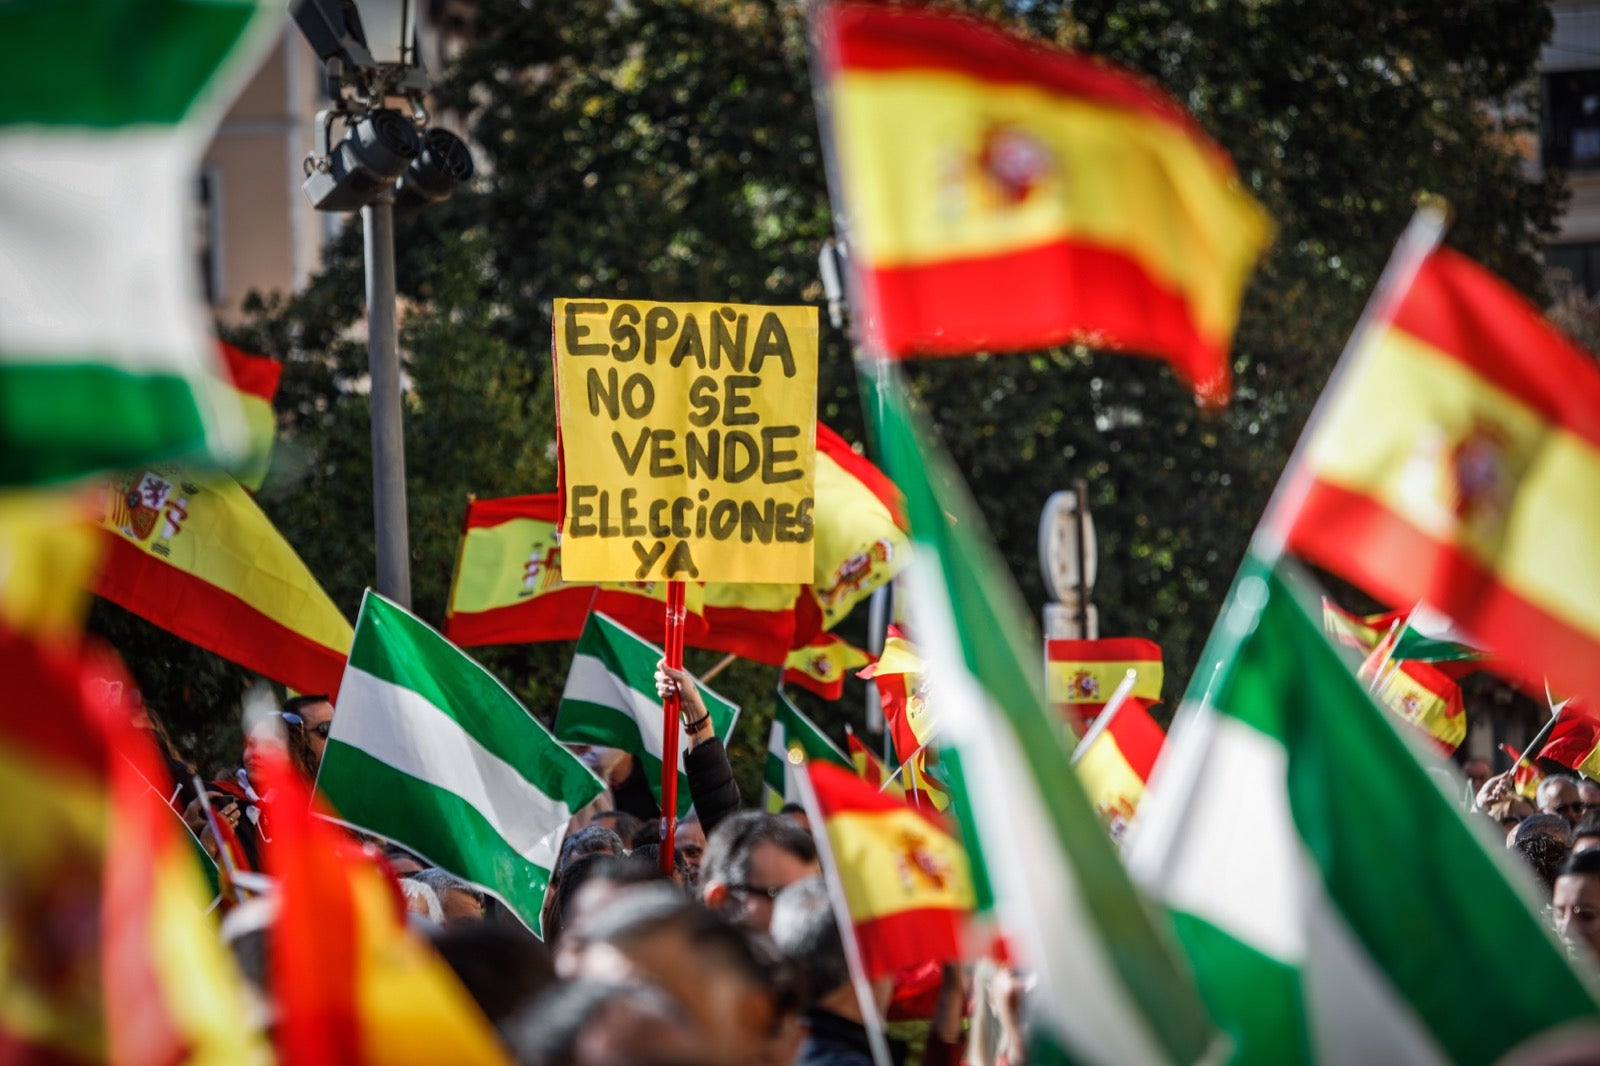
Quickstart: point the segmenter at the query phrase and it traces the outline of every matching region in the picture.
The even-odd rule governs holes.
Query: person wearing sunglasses
[[[1578,780],[1574,775],[1557,773],[1546,776],[1536,791],[1537,805],[1541,813],[1558,815],[1567,821],[1569,827],[1581,819],[1587,810],[1580,793]]]
[[[314,757],[313,768],[320,766],[331,729],[335,710],[327,694],[295,696],[285,702],[282,709],[285,714],[293,714],[301,717],[307,742]]]

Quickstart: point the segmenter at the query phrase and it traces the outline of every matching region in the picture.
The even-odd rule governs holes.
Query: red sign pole
[[[674,866],[674,841],[677,818],[678,755],[681,726],[681,695],[675,691],[663,700],[663,731],[661,773],[661,833],[660,856],[662,872],[671,877]],[[667,583],[666,628],[664,647],[666,664],[674,669],[681,670],[683,665],[684,632],[686,623],[686,587],[684,582],[672,581]]]

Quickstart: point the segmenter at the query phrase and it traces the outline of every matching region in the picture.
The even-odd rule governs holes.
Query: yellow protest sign
[[[816,308],[698,303],[558,299],[555,303],[554,342],[558,420],[563,468],[562,570],[568,581],[679,580],[808,583],[812,578],[818,320]]]

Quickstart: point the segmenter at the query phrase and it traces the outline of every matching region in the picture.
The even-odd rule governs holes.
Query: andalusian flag
[[[1129,696],[1102,726],[1099,720],[1079,744],[1072,757],[1074,768],[1088,798],[1107,825],[1114,840],[1120,841],[1137,810],[1166,737],[1142,700]]]
[[[1287,475],[1305,500],[1286,520],[1289,549],[1391,603],[1426,603],[1505,659],[1506,669],[1541,689],[1545,678],[1568,692],[1600,692],[1600,528],[1600,367],[1505,284],[1469,260],[1443,248],[1431,254],[1387,320],[1374,325],[1324,415],[1310,430],[1303,464]]]
[[[566,582],[561,575],[557,493],[469,501],[443,632],[460,647],[578,639],[590,610],[604,613],[641,632],[665,632],[665,581],[596,584]],[[700,584],[687,584],[690,633],[702,631]]]
[[[1140,638],[1108,638],[1096,640],[1046,640],[1047,695],[1051,703],[1065,715],[1074,714],[1087,723],[1095,719],[1130,669],[1135,671],[1135,682],[1130,697],[1149,702],[1158,702],[1161,698],[1164,676],[1161,647],[1155,642]]]
[[[280,910],[269,939],[268,973],[272,983],[275,1040],[284,1062],[302,1066],[426,1066],[455,1062],[468,1066],[511,1066],[495,1031],[448,966],[408,923],[404,898],[391,875],[377,865],[347,833],[315,814],[311,792],[283,761],[270,773],[277,798],[273,813],[273,837],[268,846],[269,869],[279,884]],[[487,764],[484,778],[474,787],[488,795],[505,781]],[[337,737],[351,706],[341,703],[333,736]],[[408,729],[402,744],[430,739]],[[371,781],[378,789],[388,785],[382,778]],[[410,790],[400,784],[402,804]]]
[[[235,476],[242,486],[252,493],[259,489],[268,471],[277,429],[274,403],[285,364],[267,357],[247,354],[227,343],[218,344],[239,403],[247,432],[246,457],[242,465],[235,468]]]
[[[244,444],[239,412],[227,395],[225,373],[210,341],[199,294],[192,224],[194,175],[215,123],[281,29],[282,7],[257,0],[15,0],[0,6],[0,39],[6,47],[8,92],[0,108],[0,404],[0,485],[48,483],[169,458],[228,463]]]
[[[640,760],[655,799],[660,802],[663,715],[662,702],[656,693],[654,675],[663,650],[603,615],[591,614],[575,651],[557,713],[555,736],[563,742],[597,745],[628,751]],[[738,718],[739,708],[702,684],[696,683],[717,735],[725,744]],[[690,745],[680,719],[678,746],[678,816],[687,815],[692,801],[682,760]]]
[[[1600,720],[1576,701],[1569,701],[1562,709],[1561,714],[1543,748],[1537,755],[1541,758],[1551,759],[1594,780],[1600,780]]]
[[[781,682],[799,685],[827,700],[839,700],[842,696],[846,674],[875,662],[870,654],[850,644],[842,638],[832,633],[822,633],[805,646],[792,650],[785,662]]]
[[[164,466],[142,467],[109,488],[102,523],[107,548],[92,591],[175,635],[300,692],[336,694],[351,640],[351,627],[292,548],[248,494],[233,479],[217,475],[206,477]]]
[[[961,929],[976,903],[967,858],[952,829],[897,798],[881,794],[843,767],[815,762],[801,770],[809,775],[814,803],[807,806],[828,871],[840,885],[868,979],[902,973],[932,962],[936,964],[961,958]]]
[[[1453,753],[1466,738],[1468,723],[1460,686],[1442,671],[1426,662],[1394,659],[1384,662],[1385,644],[1371,652],[1358,674],[1358,678],[1370,686],[1376,678],[1376,689],[1372,692],[1376,701],[1425,734],[1447,755]]]
[[[823,731],[792,703],[780,688],[770,732],[764,778],[766,805],[769,811],[776,811],[788,802],[800,802],[801,791],[795,779],[802,769],[788,757],[794,750],[799,752],[802,764],[816,761],[827,762],[849,769],[853,769],[851,761]]]
[[[494,892],[537,933],[544,897],[570,816],[603,792],[603,784],[565,748],[486,670],[399,606],[370,591],[364,600],[317,786],[346,822],[399,843],[432,863]]]
[[[1410,613],[1396,635],[1395,657],[1399,659],[1448,665],[1440,668],[1464,673],[1491,657],[1489,652],[1477,646],[1471,637],[1454,624],[1452,620],[1420,603]]]
[[[1600,1007],[1542,917],[1530,878],[1436,785],[1419,755],[1367,696],[1283,577],[1248,557],[1217,624],[1173,737],[1124,854],[1137,880],[1169,907],[1213,1015],[1235,1041],[1233,1062],[1281,1064],[1321,1062],[1487,1063],[1508,1061],[1567,1024],[1600,1022]],[[1473,981],[1442,980],[1442,975],[1471,973]]]
[[[1240,187],[1230,158],[1177,103],[1143,80],[1088,56],[1046,49],[974,20],[919,7],[850,2],[824,5],[820,18],[821,61],[830,96],[828,110],[841,173],[840,195],[867,312],[868,347],[893,357],[1041,348],[1072,341],[1166,359],[1204,399],[1225,402],[1231,389],[1228,354],[1245,283],[1272,229],[1265,213]]]
[[[1039,638],[1030,631],[1028,610],[984,533],[982,521],[944,455],[926,447],[898,388],[865,406],[884,410],[878,439],[884,442],[887,469],[905,492],[916,544],[906,583],[913,624],[927,654],[930,690],[939,701],[942,729],[938,744],[954,768],[952,793],[966,843],[980,907],[989,898],[1021,967],[1037,974],[1041,985],[1030,999],[1037,1041],[1028,1062],[1194,1063],[1215,1052],[1213,1029],[1197,993],[1126,873],[1070,765],[1060,722],[1045,701]]]

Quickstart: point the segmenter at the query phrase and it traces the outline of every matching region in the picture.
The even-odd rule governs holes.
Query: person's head
[[[797,803],[785,803],[777,813],[781,816],[789,819],[807,832],[811,831],[810,819],[804,807]]]
[[[1585,811],[1578,784],[1578,779],[1568,774],[1552,774],[1540,782],[1536,794],[1536,805],[1541,813],[1557,815],[1567,820],[1570,825],[1580,819]]]
[[[395,875],[403,877],[428,868],[427,864],[405,848],[392,844],[382,844],[381,848],[383,857]]]
[[[654,880],[664,880],[658,870],[624,857],[598,852],[576,858],[557,874],[547,900],[545,919],[546,942],[556,946],[558,971],[565,977],[564,958],[579,946],[583,921],[588,915],[604,907],[627,886]]]
[[[247,725],[242,755],[242,764],[252,787],[259,792],[265,787],[261,772],[267,761],[274,758],[285,759],[308,782],[316,776],[316,762],[305,733],[303,720],[299,715],[275,712],[263,715]]]
[[[1574,852],[1584,851],[1600,847],[1600,807],[1587,813],[1574,829],[1572,847]]]
[[[282,709],[284,713],[297,715],[301,718],[308,746],[315,758],[315,764],[319,765],[324,754],[335,709],[326,694],[295,696],[285,702]]]
[[[1600,849],[1573,853],[1560,870],[1555,882],[1552,905],[1557,930],[1567,941],[1585,944],[1591,955],[1591,961],[1600,960]]]
[[[1540,814],[1525,819],[1512,834],[1512,846],[1528,863],[1547,895],[1552,891],[1558,870],[1571,851],[1571,834],[1566,821],[1560,815]]]
[[[1505,834],[1507,847],[1511,845],[1511,835],[1522,821],[1536,813],[1531,803],[1519,796],[1512,794],[1492,802],[1485,810],[1485,814],[1496,823]]]
[[[782,888],[820,872],[813,836],[786,818],[757,812],[740,812],[719,823],[707,842],[700,875],[701,896],[709,907],[751,928],[766,930],[770,922],[773,900]]]
[[[798,968],[803,984],[808,989],[810,1005],[830,1006],[836,1003],[848,1012],[849,1006],[845,999],[854,1000],[846,954],[825,886],[819,876],[795,882],[780,892],[773,908],[771,936],[778,948]]]
[[[1470,796],[1476,796],[1493,773],[1491,765],[1487,760],[1479,758],[1469,758],[1462,764],[1462,771],[1470,787]]]
[[[409,879],[415,880],[432,888],[439,900],[443,913],[443,924],[448,928],[454,928],[465,924],[482,921],[485,916],[485,895],[481,890],[442,869],[428,868],[409,875]]]
[[[614,1066],[621,1063],[660,1066],[698,1062],[697,1035],[683,1010],[659,989],[641,983],[614,981],[576,981],[552,986],[529,1007],[504,1024],[502,1031],[520,1066]]]
[[[1579,784],[1580,799],[1584,803],[1586,814],[1600,811],[1600,783],[1585,777],[1580,779]]]
[[[663,989],[683,1007],[699,1031],[701,1053],[707,1063],[743,1064],[761,1061],[778,1018],[767,971],[752,949],[744,930],[665,883],[632,885],[583,922],[585,944],[579,959],[579,975],[586,978],[643,980]]]
[[[655,834],[650,834],[644,821],[624,811],[611,810],[596,814],[590,822],[591,826],[603,826],[615,832],[625,850],[650,842]]]
[[[405,898],[407,912],[440,926],[444,925],[445,917],[441,902],[433,887],[411,878],[402,878],[399,883]]]
[[[573,861],[586,855],[601,854],[620,856],[624,854],[626,849],[619,835],[612,829],[597,822],[565,836],[558,859],[557,873]]]
[[[661,845],[653,843],[633,848],[627,857],[627,861],[647,869],[660,876],[660,859]],[[673,870],[670,880],[680,888],[688,892],[689,874],[686,858],[674,847],[673,858]]]
[[[524,928],[487,922],[478,922],[432,932],[429,940],[489,1020],[497,1026],[509,1020],[531,1004],[556,980],[548,950]]]
[[[674,836],[675,842],[675,852],[682,855],[688,868],[688,876],[685,886],[692,892],[697,891],[706,838],[701,823],[695,814],[678,821]]]

